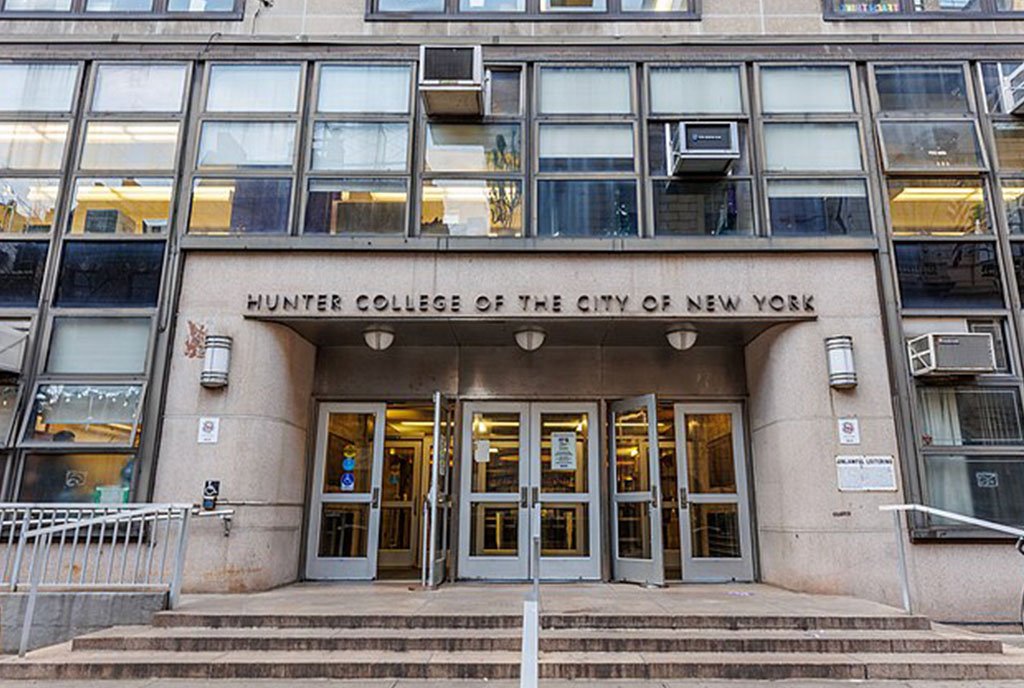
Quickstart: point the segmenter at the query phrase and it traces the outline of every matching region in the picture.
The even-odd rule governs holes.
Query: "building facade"
[[[258,590],[298,580],[527,580],[537,569],[530,552],[538,541],[543,579],[663,582],[764,581],[799,590],[899,601],[893,519],[878,506],[909,501],[1011,525],[1024,523],[1024,424],[1021,397],[1024,240],[1024,125],[1017,116],[1024,62],[1024,4],[1014,0],[368,0],[0,0],[0,341],[3,498],[16,501],[199,501],[208,480],[237,512],[229,538],[212,522],[197,525],[187,566],[191,590]],[[912,588],[923,610],[945,619],[1012,618],[1020,564],[1011,542],[945,520],[913,517],[906,534]],[[428,55],[466,56],[478,86],[430,90]],[[207,336],[232,338],[226,386],[201,385]],[[984,351],[933,371],[942,343]],[[855,378],[837,369],[851,341]]]

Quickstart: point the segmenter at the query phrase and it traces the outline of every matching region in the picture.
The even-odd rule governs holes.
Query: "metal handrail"
[[[532,570],[532,583],[530,592],[526,596],[524,602],[522,637],[522,649],[520,675],[520,688],[537,688],[539,684],[539,644],[540,622],[540,559],[541,549],[540,534],[535,534],[531,540],[530,554]]]
[[[908,613],[913,613],[913,604],[909,579],[908,566],[901,513],[918,512],[1009,535],[1017,538],[1016,550],[1024,556],[1024,530],[986,520],[918,504],[899,504],[897,505],[883,505],[879,507],[880,511],[887,511],[893,514],[898,556],[898,564],[902,590],[903,608]],[[1024,599],[1022,599],[1022,625],[1024,625]]]

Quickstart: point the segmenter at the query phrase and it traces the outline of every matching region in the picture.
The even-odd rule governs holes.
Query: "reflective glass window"
[[[991,229],[986,208],[986,197],[982,181],[977,178],[931,178],[888,179],[888,195],[893,235],[899,236],[918,235],[951,236],[991,233]]]
[[[995,242],[911,242],[901,241],[894,246],[902,305],[906,308],[1003,308],[1002,286]]]
[[[629,68],[611,67],[545,67],[541,69],[539,95],[540,112],[544,114],[626,114],[631,112],[631,77]]]
[[[297,112],[301,71],[300,65],[262,64],[219,64],[211,66],[206,108],[208,112]]]
[[[523,12],[526,8],[526,0],[459,0],[459,12]]]
[[[296,124],[292,122],[207,122],[202,123],[198,159],[198,167],[246,168],[281,167],[291,166],[294,159]]]
[[[214,12],[230,12],[235,10],[235,0],[168,0],[168,12],[193,12],[197,13]]]
[[[61,316],[54,319],[46,369],[50,373],[73,374],[140,374],[145,371],[150,331],[150,318],[89,317],[85,318]]]
[[[41,384],[33,396],[30,422],[25,431],[25,441],[65,444],[132,444],[142,402],[142,387],[137,385],[92,384]]]
[[[607,8],[606,0],[541,0],[541,12],[604,12]]]
[[[1024,420],[1022,416],[1019,390],[1015,388],[998,388],[931,386],[920,386],[918,390],[918,407],[921,420],[921,442],[923,446],[1017,445],[1024,444]]]
[[[318,111],[326,113],[384,113],[403,114],[409,111],[411,72],[409,66],[352,64],[342,65],[323,65],[320,75]]]
[[[1002,62],[994,63],[990,62],[981,64],[982,81],[984,88],[987,108],[990,113],[1011,113],[1021,101],[1024,96],[1024,62]]]
[[[496,116],[511,115],[518,115],[521,111],[521,70],[517,68],[491,68],[487,70],[489,82],[489,107],[488,114]]]
[[[1018,525],[1024,522],[1024,460],[1011,456],[982,456],[926,455],[924,461],[927,504],[943,510],[1009,525]],[[957,525],[945,521],[944,525]]]
[[[336,171],[405,171],[408,165],[409,145],[409,126],[404,123],[329,122],[317,122],[314,127],[312,147],[312,169]]]
[[[0,307],[34,308],[38,305],[39,295],[44,273],[48,247],[48,241],[2,241],[0,245]]]
[[[901,13],[900,0],[829,0],[829,8],[836,14],[860,15],[864,14],[873,15],[884,15]]]
[[[4,12],[67,12],[71,10],[72,4],[72,0],[5,0],[3,7]]]
[[[280,178],[239,178],[235,179],[194,179],[188,229],[189,233],[198,234],[283,234],[288,232],[291,197],[291,180]]]
[[[426,146],[424,169],[428,171],[446,171],[487,172],[519,171],[521,167],[522,145],[521,127],[517,124],[428,124],[426,132]]]
[[[156,170],[173,170],[176,165],[179,122],[123,122],[91,121],[86,125],[85,140],[81,157],[80,168],[90,170],[115,169]]]
[[[87,242],[77,241],[65,243],[55,298],[56,305],[62,307],[88,307],[103,308],[156,307],[158,298],[163,264],[164,242],[142,241],[116,242]]]
[[[59,180],[55,178],[24,178],[0,177],[0,233],[14,233],[18,234],[47,233],[51,228],[55,217],[57,196],[59,188]]]
[[[172,193],[172,179],[134,178],[85,178],[76,181],[70,214],[69,232],[73,234],[159,234],[167,231]]]
[[[421,212],[420,227],[422,235],[473,236],[490,237],[521,236],[523,231],[522,183],[517,181],[436,179],[424,181],[421,191]]]
[[[633,127],[629,125],[542,124],[540,128],[539,143],[539,168],[541,172],[633,171],[634,167],[634,150]]]
[[[634,236],[638,234],[637,193],[636,182],[631,180],[543,180],[538,182],[538,234],[542,236],[565,237],[594,237]]]
[[[866,185],[863,180],[789,180],[775,179],[768,181],[767,191],[772,235],[781,236],[836,235],[864,235],[872,233]]]
[[[859,132],[857,125],[852,123],[765,123],[764,128],[764,142],[766,153],[766,168],[771,171],[858,171],[862,169],[862,163]]]
[[[304,234],[329,234],[350,235],[373,234],[404,234],[408,201],[407,184],[406,180],[369,179],[348,179],[344,180],[310,180],[305,215]]]
[[[889,170],[916,170],[925,171],[934,170],[979,169],[984,166],[982,155],[974,124],[969,121],[944,121],[938,122],[916,121],[887,121],[880,124],[886,159],[886,165]]]
[[[1024,171],[1024,125],[1013,122],[994,122],[992,124],[998,159],[999,167],[1005,170]]]
[[[657,235],[678,236],[692,235],[705,236],[751,235],[754,229],[751,181],[718,181],[696,182],[669,180],[653,182],[655,232]]]
[[[0,122],[0,169],[60,170],[68,128],[67,122]]]
[[[188,71],[186,65],[164,64],[100,64],[96,70],[96,81],[92,104],[92,112],[178,112],[182,111],[186,79]]]
[[[649,12],[686,12],[690,11],[689,0],[622,0],[622,12],[629,12],[640,11]]]
[[[86,0],[86,11],[101,13],[112,12],[139,13],[152,11],[153,5],[153,0]]]
[[[887,111],[946,112],[968,112],[969,108],[964,71],[960,65],[898,65],[898,66],[875,66],[875,80],[880,110]]]
[[[977,12],[981,11],[981,0],[913,0],[909,7],[910,11],[917,12],[954,13],[969,12]]]
[[[377,9],[379,12],[394,13],[411,13],[418,12],[435,13],[444,12],[445,6],[445,0],[377,0]]]
[[[652,68],[650,74],[650,93],[651,111],[655,114],[738,114],[743,112],[739,68],[734,66],[702,66],[698,67],[662,67]]]
[[[766,113],[836,113],[853,112],[854,108],[849,67],[841,66],[801,66],[797,67],[762,67],[760,74],[762,89],[762,110]]]
[[[1024,179],[1004,179],[1002,183],[1002,193],[1009,231],[1013,234],[1024,234]]]
[[[130,489],[135,466],[135,458],[129,454],[48,454],[30,454],[26,456],[18,498],[25,502],[98,503],[129,503]]]
[[[44,63],[14,63],[12,64],[0,64],[0,84],[4,85],[0,98],[0,112],[69,112],[72,107],[79,69],[78,64]],[[4,7],[8,10],[18,9],[8,2]]]

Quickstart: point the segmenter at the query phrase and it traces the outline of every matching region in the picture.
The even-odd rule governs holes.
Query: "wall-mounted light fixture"
[[[364,329],[363,333],[364,341],[369,348],[375,351],[384,351],[394,344],[395,334],[392,328],[380,325],[373,325]]]
[[[515,332],[515,340],[517,345],[525,351],[530,352],[537,350],[544,344],[546,338],[546,334],[545,330],[539,327],[526,327]]]
[[[836,389],[850,389],[857,386],[858,381],[853,349],[853,338],[849,336],[834,336],[825,338],[825,343],[828,362],[829,384]]]
[[[696,328],[691,325],[686,324],[671,326],[666,330],[665,335],[668,342],[675,350],[681,351],[689,349],[693,347],[697,341],[698,335]]]
[[[229,336],[207,334],[205,338],[205,350],[200,382],[203,387],[210,388],[221,388],[228,385],[233,339]]]

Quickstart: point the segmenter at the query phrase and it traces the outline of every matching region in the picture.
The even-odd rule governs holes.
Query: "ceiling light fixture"
[[[525,351],[530,352],[537,350],[544,344],[546,337],[546,331],[539,327],[526,327],[515,332],[515,340],[517,345]]]
[[[689,324],[673,326],[666,330],[665,335],[668,342],[673,348],[679,351],[690,349],[695,345],[698,335],[696,328]]]
[[[375,351],[383,351],[387,349],[394,343],[395,337],[395,333],[390,327],[375,325],[364,329],[363,334],[366,345],[371,349]]]

